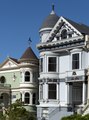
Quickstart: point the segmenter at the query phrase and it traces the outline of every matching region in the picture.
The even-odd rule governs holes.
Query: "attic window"
[[[61,33],[61,39],[66,39],[67,37],[67,30],[65,29],[63,29]]]

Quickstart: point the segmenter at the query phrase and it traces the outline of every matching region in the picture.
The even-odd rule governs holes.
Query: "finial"
[[[28,43],[30,48],[30,46],[32,41],[30,37],[29,38]]]
[[[54,4],[52,2],[52,9],[51,14],[55,14],[54,9]]]
[[[54,11],[54,4],[52,2],[52,11]]]

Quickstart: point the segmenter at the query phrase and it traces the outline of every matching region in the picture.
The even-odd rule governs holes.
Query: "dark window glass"
[[[3,76],[1,76],[0,81],[1,83],[5,83],[5,77]]]
[[[62,30],[61,35],[62,40],[63,39],[67,38],[67,30],[63,29],[65,30]]]
[[[43,72],[43,58],[41,58],[40,61],[40,72]]]
[[[25,104],[29,104],[30,102],[30,94],[29,93],[25,93],[25,102],[24,100]]]
[[[48,99],[56,99],[56,84],[48,84]]]
[[[26,71],[25,74],[25,82],[29,82],[30,80],[30,72]]]
[[[43,85],[41,83],[40,88],[40,100],[43,99]]]
[[[73,37],[72,36],[72,34],[69,34],[69,38]]]
[[[51,72],[56,72],[56,57],[49,57],[48,62],[48,71]]]
[[[79,69],[79,53],[75,54],[73,54],[72,57],[72,69]]]
[[[33,104],[36,104],[36,93],[33,93]]]

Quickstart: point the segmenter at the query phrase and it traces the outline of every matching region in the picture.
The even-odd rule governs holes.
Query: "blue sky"
[[[4,60],[5,60],[7,56],[10,56],[19,59],[25,50],[28,46],[28,41],[29,37],[31,38],[32,42],[32,44],[31,45],[34,51],[37,55],[38,57],[38,51],[36,48],[36,44],[39,43],[39,29],[44,19],[48,16],[51,11],[51,6],[53,2],[55,6],[55,11],[57,15],[66,17],[71,19],[77,22],[84,23],[88,25],[89,25],[89,0],[0,0],[0,43],[1,41],[0,48],[0,63]]]

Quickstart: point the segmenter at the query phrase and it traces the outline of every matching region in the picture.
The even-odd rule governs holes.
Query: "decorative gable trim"
[[[7,69],[11,68],[9,69],[16,67],[18,67],[18,63],[14,60],[17,60],[9,57],[1,64],[0,69],[6,69],[9,68]]]
[[[50,42],[51,42],[56,35],[58,31],[63,25],[65,22],[66,24],[70,29],[71,27],[71,30],[75,32],[77,35],[81,36],[82,34],[74,27],[64,18],[61,16],[60,18],[50,33],[46,39],[48,39],[45,41]]]

